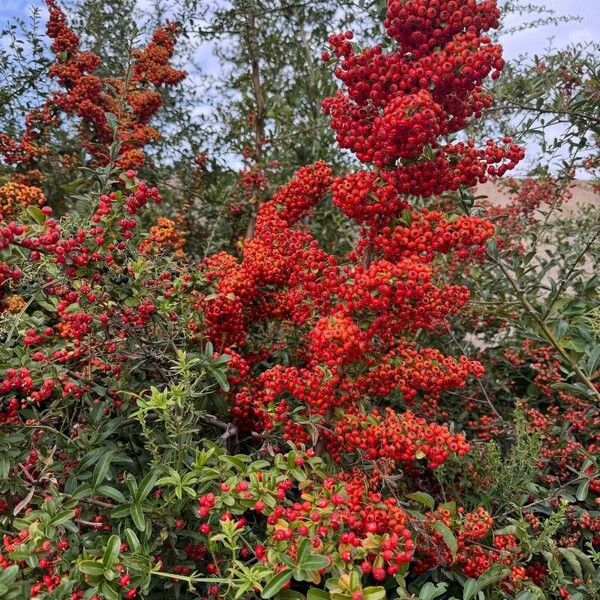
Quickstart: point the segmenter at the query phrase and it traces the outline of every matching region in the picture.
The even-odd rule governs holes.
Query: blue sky
[[[513,34],[502,39],[505,54],[509,59],[515,57],[524,52],[531,53],[542,52],[546,46],[549,38],[553,38],[553,46],[559,48],[570,44],[596,41],[600,40],[600,0],[579,0],[579,2],[571,0],[541,0],[537,3],[555,11],[556,16],[578,16],[581,20],[542,27]],[[514,15],[504,23],[509,26],[517,24],[517,20]]]
[[[15,16],[24,16],[32,5],[40,6],[43,2],[34,1],[34,2],[22,0],[0,0],[0,17],[5,18]]]

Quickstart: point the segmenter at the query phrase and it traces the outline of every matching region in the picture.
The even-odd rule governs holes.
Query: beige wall
[[[590,182],[576,179],[570,187],[572,198],[564,205],[563,210],[569,212],[576,210],[578,205],[586,205],[591,204],[600,208],[600,193],[594,191]],[[487,195],[490,202],[501,205],[505,204],[508,199],[508,195],[493,182],[488,183],[478,186],[476,190],[476,195]]]

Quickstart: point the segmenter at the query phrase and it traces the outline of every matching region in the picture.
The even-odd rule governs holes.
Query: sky
[[[583,43],[600,40],[600,0],[540,0],[536,3],[555,11],[556,16],[576,16],[581,20],[542,27],[512,34],[502,39],[505,56],[510,59],[514,58],[523,53],[531,53],[542,52],[548,42],[549,38],[553,38],[553,46],[559,48],[576,43]],[[510,26],[517,24],[518,18],[512,14],[505,24]]]

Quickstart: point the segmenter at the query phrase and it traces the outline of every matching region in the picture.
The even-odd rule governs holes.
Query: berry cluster
[[[399,162],[420,157],[427,148],[445,158],[462,151],[449,144],[443,145],[438,138],[462,129],[470,117],[480,115],[482,110],[491,106],[492,97],[481,87],[488,74],[496,78],[504,65],[500,46],[493,43],[482,33],[498,25],[499,12],[494,0],[479,3],[474,0],[460,1],[390,2],[384,24],[390,37],[399,44],[398,48],[387,53],[377,46],[355,54],[351,32],[330,36],[330,42],[336,55],[343,59],[335,73],[348,88],[323,101],[324,110],[333,117],[331,124],[340,145],[353,151],[362,162],[371,162],[380,167],[394,167]],[[491,162],[501,162],[500,170],[511,169],[523,155],[517,148],[499,148]],[[491,156],[476,155],[482,171],[474,176],[475,181],[485,179],[486,171],[493,175],[496,169],[489,167]],[[426,189],[416,193],[430,195],[439,191]],[[444,161],[440,159],[437,169],[444,169]]]
[[[12,179],[0,186],[0,215],[6,219],[10,218],[15,215],[18,211],[28,206],[41,206],[45,204],[46,199],[42,190],[38,187],[33,185],[28,185]]]
[[[165,251],[172,251],[176,256],[181,257],[185,256],[184,248],[186,243],[186,239],[183,232],[184,226],[184,218],[178,214],[174,220],[160,215],[156,220],[155,225],[151,226],[149,232],[149,237],[140,244],[140,251],[144,254],[158,254]]]
[[[40,137],[40,131],[56,125],[59,113],[79,117],[81,139],[86,150],[99,164],[109,163],[109,146],[115,141],[121,143],[117,163],[124,168],[138,168],[145,162],[143,147],[160,136],[158,131],[147,123],[162,105],[161,87],[175,85],[185,77],[185,71],[174,68],[170,63],[174,50],[177,28],[173,23],[157,28],[147,46],[133,52],[132,77],[103,77],[97,73],[102,59],[91,51],[80,50],[80,38],[69,26],[64,13],[55,0],[46,0],[49,12],[47,35],[53,40],[51,47],[55,60],[48,72],[64,89],[53,94],[42,107],[33,111],[27,116],[25,130],[21,139],[16,140],[4,134],[0,134],[0,152],[8,163],[31,163],[46,152]],[[113,115],[116,124],[109,122],[107,114]],[[118,122],[118,131],[112,130]]]

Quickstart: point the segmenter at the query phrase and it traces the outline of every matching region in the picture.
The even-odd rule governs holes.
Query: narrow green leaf
[[[156,472],[152,469],[142,480],[139,484],[136,494],[136,500],[139,502],[147,497],[153,488],[158,477]]]
[[[223,371],[219,368],[220,369],[212,369],[211,372],[213,376],[223,391],[228,392],[230,388],[227,378]]]
[[[418,491],[407,495],[408,498],[424,506],[430,510],[433,510],[435,506],[435,502],[432,496],[424,492]]]
[[[117,118],[113,113],[109,112],[105,112],[105,117],[108,125],[111,130],[115,132],[118,127],[118,122]]]
[[[469,591],[471,595],[467,597],[463,596],[464,600],[469,600],[491,585],[498,583],[507,576],[511,572],[508,568],[500,564],[496,564],[480,575],[480,577],[476,580],[469,579],[466,583],[473,581],[473,584]],[[467,585],[465,585],[465,593],[466,595]]]
[[[133,552],[137,552],[141,546],[140,540],[135,532],[130,528],[126,528],[124,532],[127,543],[129,547]]]
[[[469,579],[464,583],[463,596],[463,600],[471,600],[475,594],[476,590],[477,581],[474,579]]]
[[[145,529],[145,519],[142,511],[139,505],[133,503],[130,508],[131,517],[137,529],[142,533]]]
[[[111,513],[111,517],[114,518],[121,518],[129,516],[131,513],[131,505],[127,504],[118,507],[114,509],[112,509]]]
[[[280,591],[287,582],[289,582],[292,576],[292,571],[289,569],[287,569],[273,576],[265,585],[262,590],[261,597],[265,599],[271,598]]]
[[[111,486],[105,485],[100,485],[96,490],[98,495],[109,498],[117,502],[122,503],[126,502],[126,498],[120,491],[115,488]]]
[[[436,521],[433,527],[440,533],[444,542],[449,549],[453,557],[455,557],[458,551],[458,544],[456,538],[450,529],[447,525],[440,521]]]
[[[576,492],[576,496],[577,500],[582,501],[583,501],[587,498],[589,489],[590,481],[591,480],[587,479],[583,481],[579,484],[579,485]]]
[[[27,207],[27,211],[38,224],[42,225],[45,221],[45,216],[44,214],[39,207],[32,205]]]
[[[72,494],[74,498],[79,499],[85,498],[91,495],[94,491],[92,485],[88,483],[76,487]]]
[[[104,568],[101,562],[97,561],[89,560],[83,560],[78,563],[78,567],[80,572],[88,575],[96,576],[100,576],[104,573]]]
[[[305,560],[309,558],[312,551],[312,545],[309,539],[304,538],[298,543],[297,559],[297,563],[301,566]]]
[[[371,586],[363,589],[363,600],[385,600],[386,596],[386,592],[384,587],[380,586]]]
[[[105,551],[103,555],[102,562],[105,568],[109,568],[113,567],[116,562],[119,555],[121,543],[120,537],[116,535],[112,535],[109,539],[107,543]]]
[[[299,562],[298,567],[303,570],[310,571],[318,570],[327,567],[330,563],[329,559],[322,555],[312,555],[305,559],[301,564]]]
[[[237,600],[246,594],[251,589],[253,584],[252,581],[247,581],[249,582],[244,583],[237,588],[234,598],[234,600]]]
[[[121,600],[121,595],[114,588],[112,583],[112,585],[107,582],[103,582],[103,583],[100,587],[101,591],[104,595],[107,600]]]
[[[57,526],[62,524],[70,520],[74,515],[74,511],[70,510],[66,510],[58,513],[50,520],[49,525],[53,526]]]
[[[222,455],[224,456],[219,456],[219,459],[235,467],[241,471],[246,469],[246,465],[243,461],[238,458],[234,456]]]
[[[101,458],[97,462],[92,475],[91,484],[94,490],[96,490],[100,484],[104,481],[107,475],[110,468],[110,464],[114,455],[113,451],[109,451],[104,453]]]
[[[277,596],[277,600],[305,600],[305,596],[301,593],[297,591],[291,590],[281,590]]]
[[[0,479],[7,479],[10,469],[11,466],[9,461],[8,458],[4,457],[0,457]]]

